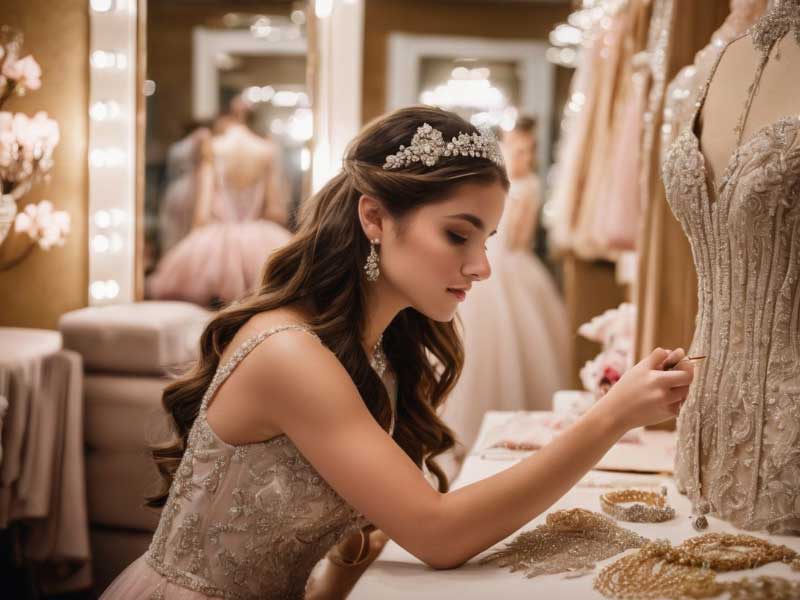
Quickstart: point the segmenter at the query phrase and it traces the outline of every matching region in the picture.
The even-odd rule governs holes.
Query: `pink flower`
[[[15,231],[19,233],[25,233],[44,250],[49,250],[52,246],[63,246],[70,229],[70,215],[64,211],[54,211],[52,202],[43,199],[38,205],[28,204],[23,211],[15,217]]]
[[[49,118],[46,112],[40,111],[32,119],[21,113],[0,112],[0,179],[11,182],[23,182],[31,178],[48,172],[52,165],[52,154],[60,139],[60,134],[57,122]]]
[[[621,374],[613,367],[607,365],[603,371],[602,381],[607,381],[611,385],[617,382],[621,378]]]
[[[34,144],[39,144],[43,154],[51,154],[53,150],[60,140],[60,134],[59,127],[56,121],[48,117],[47,113],[39,110],[33,118],[29,120],[28,126],[30,139],[34,140]]]
[[[14,61],[7,61],[3,67],[2,74],[10,80],[16,82],[16,85],[23,89],[32,90],[38,90],[41,86],[41,69],[39,65],[31,55],[29,55],[21,59]]]
[[[588,339],[606,345],[615,337],[632,337],[636,318],[636,310],[634,305],[629,303],[623,303],[619,307],[605,311],[602,315],[595,317],[579,327],[578,333]]]

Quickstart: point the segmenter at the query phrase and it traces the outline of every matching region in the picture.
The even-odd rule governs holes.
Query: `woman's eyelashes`
[[[451,231],[447,231],[447,235],[450,241],[454,244],[458,245],[462,245],[466,243],[468,238],[457,234]]]
[[[447,235],[450,241],[455,245],[464,245],[468,242],[468,238],[450,231],[447,231]],[[489,248],[484,244],[483,248],[485,251]]]

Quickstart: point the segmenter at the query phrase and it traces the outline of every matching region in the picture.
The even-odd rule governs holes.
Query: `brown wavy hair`
[[[400,220],[418,207],[445,199],[466,183],[499,184],[508,189],[506,171],[485,157],[442,157],[433,168],[417,163],[399,170],[383,170],[385,158],[407,144],[424,122],[441,131],[447,141],[461,133],[477,133],[475,126],[453,113],[427,106],[414,106],[395,111],[368,124],[350,144],[343,161],[343,170],[305,203],[301,211],[299,228],[292,240],[269,258],[259,290],[241,301],[221,310],[207,326],[200,340],[200,358],[189,373],[166,387],[162,400],[178,438],[172,445],[153,449],[153,456],[164,481],[161,491],[148,499],[148,506],[163,507],[174,475],[186,448],[188,434],[198,414],[201,401],[219,365],[220,357],[239,329],[255,314],[287,306],[303,306],[311,316],[309,325],[347,370],[370,412],[384,429],[390,428],[391,406],[386,388],[373,369],[361,343],[366,324],[364,264],[370,249],[358,216],[359,197],[366,195],[378,199],[394,219]],[[453,322],[437,322],[408,307],[397,315],[383,334],[385,353],[399,385],[394,439],[420,468],[424,463],[437,478],[440,491],[448,491],[448,480],[433,458],[454,446],[454,435],[436,413],[457,380],[463,367],[463,346]]]

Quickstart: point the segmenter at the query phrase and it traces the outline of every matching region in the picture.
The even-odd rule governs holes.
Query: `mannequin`
[[[712,79],[706,101],[700,115],[697,128],[701,131],[701,147],[706,158],[709,177],[713,176],[718,183],[736,146],[737,136],[735,126],[743,110],[743,104],[748,95],[748,88],[752,83],[761,55],[754,47],[748,35],[732,42],[725,52]],[[746,142],[759,130],[785,116],[800,115],[800,51],[800,47],[790,33],[773,47],[758,86],[758,90],[745,122],[742,141]]]
[[[690,240],[698,278],[698,313],[691,353],[710,357],[693,384],[678,420],[678,443],[675,472],[678,488],[687,493],[699,514],[710,512],[744,529],[766,529],[773,533],[800,534],[800,336],[800,282],[796,263],[800,250],[800,81],[800,0],[785,0],[759,20],[748,35],[729,44],[699,94],[694,117],[672,145],[663,165],[668,202]]]

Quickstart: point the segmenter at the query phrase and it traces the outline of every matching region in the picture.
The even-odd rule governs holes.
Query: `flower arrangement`
[[[594,393],[598,397],[604,395],[622,376],[625,372],[633,366],[633,351],[636,310],[635,306],[629,303],[623,303],[619,307],[609,310],[580,327],[577,332],[587,339],[601,343],[602,351],[592,360],[588,361],[580,371],[580,378],[586,390]]]
[[[19,58],[22,42],[22,35],[9,27],[3,25],[0,29],[0,249],[9,236],[12,224],[16,233],[27,234],[28,242],[26,248],[13,257],[0,259],[0,270],[8,269],[19,263],[36,247],[48,250],[54,246],[63,245],[70,228],[70,218],[68,212],[55,210],[52,203],[45,200],[36,205],[28,204],[21,213],[17,205],[36,182],[45,179],[53,164],[52,154],[60,139],[59,125],[44,112],[38,112],[33,117],[1,110],[5,104],[12,96],[20,96],[41,87],[41,70],[35,59],[29,55]]]

